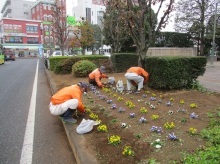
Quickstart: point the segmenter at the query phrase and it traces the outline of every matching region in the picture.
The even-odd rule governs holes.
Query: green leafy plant
[[[93,71],[96,67],[96,66],[93,62],[86,60],[82,60],[77,62],[72,66],[72,72],[75,77],[84,77],[88,76],[89,73]]]

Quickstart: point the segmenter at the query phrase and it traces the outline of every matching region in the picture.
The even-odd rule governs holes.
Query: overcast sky
[[[72,7],[75,3],[73,2],[76,0],[66,0],[67,4],[68,4],[67,7],[67,15],[71,15],[72,14],[71,9],[72,11]],[[174,15],[171,20],[173,21],[171,22],[169,22],[165,29],[161,30],[164,31],[174,31],[173,26]],[[1,11],[4,4],[6,0],[0,0],[0,11]],[[27,0],[30,1],[37,1],[35,0]],[[2,16],[0,12],[0,18]]]

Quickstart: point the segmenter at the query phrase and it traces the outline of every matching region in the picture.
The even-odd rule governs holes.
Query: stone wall
[[[176,48],[170,47],[172,48],[164,47],[155,47],[153,48],[149,48],[147,54],[147,56],[196,56],[197,54],[197,49],[196,47],[186,48]]]

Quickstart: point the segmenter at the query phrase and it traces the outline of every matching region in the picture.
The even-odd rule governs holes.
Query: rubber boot
[[[70,109],[70,108],[63,114],[62,114],[61,118],[62,117],[64,122],[66,123],[70,123],[73,124],[77,122],[77,120],[73,118],[73,115],[76,110],[77,109]]]

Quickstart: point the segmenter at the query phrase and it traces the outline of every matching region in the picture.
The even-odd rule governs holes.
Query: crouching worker
[[[77,110],[83,113],[85,113],[85,108],[82,101],[82,94],[85,92],[87,92],[87,84],[83,82],[80,82],[76,85],[72,85],[64,88],[60,90],[51,97],[51,101],[49,105],[49,107],[51,114],[55,115],[59,115],[62,120],[66,123],[72,123],[72,124],[77,122],[77,120],[73,118],[73,116],[76,111]]]
[[[131,92],[131,87],[134,86],[135,86],[137,90],[136,93],[139,93],[140,91],[143,87],[143,83],[146,83],[148,81],[149,77],[148,71],[147,73],[143,68],[139,67],[132,67],[128,69],[125,75],[125,77],[127,80],[127,88],[128,92]]]
[[[101,66],[101,67],[96,69],[89,74],[89,83],[95,85],[97,85],[102,88],[105,86],[101,83],[101,79],[103,78],[107,78],[109,77],[104,74],[106,71],[106,70],[105,66]]]

